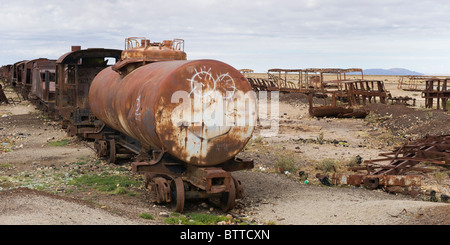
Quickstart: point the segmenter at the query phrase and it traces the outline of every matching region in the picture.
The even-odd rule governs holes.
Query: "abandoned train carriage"
[[[65,54],[56,61],[55,108],[55,114],[57,118],[62,120],[62,127],[67,129],[69,136],[79,136],[83,138],[91,138],[86,132],[97,132],[101,124],[96,119],[90,110],[88,98],[89,90],[92,81],[97,74],[106,67],[110,66],[109,62],[115,62],[120,59],[121,50],[111,49],[103,49],[99,48],[82,50],[80,46],[73,46],[72,51]]]
[[[10,77],[11,71],[13,66],[11,65],[3,65],[0,70],[0,78],[6,86],[10,84]]]
[[[26,77],[25,69],[25,65],[28,60],[23,60],[13,64],[13,68],[11,75],[12,75],[11,82],[12,85],[15,91],[19,94],[21,94],[24,99],[26,99],[26,97],[24,97],[22,92],[23,84],[22,82],[26,79],[23,78]]]
[[[27,86],[28,94],[28,99],[34,104],[41,110],[45,113],[49,115],[53,115],[55,99],[55,64],[56,60],[51,60],[44,58],[39,58],[28,62],[28,66],[30,70],[30,80]]]

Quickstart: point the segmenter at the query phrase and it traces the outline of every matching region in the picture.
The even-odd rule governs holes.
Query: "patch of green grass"
[[[268,225],[276,225],[276,222],[274,221],[266,221],[265,224]]]
[[[329,158],[325,158],[319,163],[317,167],[321,170],[325,172],[329,172],[333,171],[337,164],[337,162],[333,159]]]
[[[251,139],[251,142],[254,143],[262,143],[264,139],[262,136],[258,136],[256,137]]]
[[[145,219],[154,220],[154,217],[150,214],[146,213],[142,213],[138,216]]]
[[[33,187],[37,190],[45,190],[46,188],[47,187],[41,184],[37,184]]]
[[[321,132],[317,138],[316,137],[316,141],[320,144],[323,144],[324,142],[324,132]]]
[[[434,175],[435,180],[440,184],[447,178],[448,178],[448,174],[445,172],[435,172]]]
[[[129,192],[126,188],[122,187],[118,186],[120,187],[115,188],[115,190],[113,192],[114,194],[119,195],[124,195],[129,193]]]
[[[133,178],[128,176],[112,175],[100,174],[102,175],[83,175],[70,181],[70,184],[78,186],[89,186],[97,190],[105,192],[111,192],[114,194],[129,194],[128,190],[126,190],[126,187],[135,186],[140,186],[143,182],[135,180]]]
[[[347,167],[353,167],[357,166],[361,164],[363,160],[359,155],[355,156],[354,156],[348,160],[345,164]]]
[[[292,157],[281,156],[275,163],[275,168],[279,170],[280,172],[284,172],[287,171],[291,173],[296,173],[297,171],[297,169],[295,165],[295,159]]]
[[[371,124],[375,124],[383,122],[391,118],[390,116],[382,116],[377,113],[371,111],[371,112],[366,116],[365,121]]]
[[[68,139],[61,139],[63,140],[56,141],[52,141],[48,143],[51,146],[64,146],[68,145],[70,140]]]
[[[171,217],[164,219],[164,223],[171,225],[188,224],[189,220],[189,219],[185,217]]]
[[[77,165],[85,165],[87,162],[84,160],[79,159],[77,162],[74,163]]]
[[[348,159],[337,159],[329,158],[321,159],[323,160],[317,162],[316,169],[326,173],[327,172],[339,172],[344,171],[350,167],[352,167],[359,166],[363,161],[363,159],[358,155],[352,157]]]
[[[184,216],[180,216],[180,215],[167,218],[163,221],[167,224],[174,225],[182,224],[185,225],[213,225],[218,223],[218,222],[230,220],[225,216],[221,215],[202,214],[200,213],[189,213]]]

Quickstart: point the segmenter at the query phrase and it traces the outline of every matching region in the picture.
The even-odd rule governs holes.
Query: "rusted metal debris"
[[[433,100],[436,99],[436,109],[441,109],[447,112],[447,103],[450,98],[450,78],[445,78],[441,79],[437,78],[433,78],[425,81],[425,88],[422,92],[422,98],[425,98],[425,108],[433,108]]]
[[[392,97],[389,93],[387,100],[392,102],[390,103],[392,104],[396,103],[397,104],[409,105],[408,104],[409,101],[413,101],[412,106],[415,106],[416,104],[416,99],[408,96],[404,96]]]
[[[374,171],[373,174],[404,174],[412,170],[422,170],[413,167],[421,162],[443,165],[450,164],[450,135],[432,136],[428,135],[423,138],[415,141],[408,141],[407,143],[391,152],[385,153],[381,153],[380,156],[384,156],[385,158],[363,161],[366,163],[370,163],[372,164],[376,162],[389,161],[387,167],[380,167],[380,169]]]
[[[370,160],[364,160],[365,166],[353,167],[349,169],[355,171],[362,170],[366,170],[368,174],[342,174],[334,173],[332,177],[333,184],[340,184],[360,186],[361,185],[369,189],[375,189],[383,186],[387,191],[398,192],[398,189],[392,187],[409,187],[406,191],[413,195],[417,194],[417,189],[421,184],[421,175],[409,175],[409,172],[427,172],[434,171],[427,168],[415,167],[415,165],[423,162],[442,165],[450,165],[450,135],[432,136],[429,135],[416,141],[408,141],[407,143],[391,152],[379,154],[385,158]],[[390,163],[383,165],[377,163],[385,161]],[[399,191],[406,192],[404,190]]]
[[[326,117],[349,118],[365,118],[369,113],[369,111],[361,109],[360,110],[356,110],[352,108],[342,106],[338,106],[337,107],[335,98],[333,95],[332,102],[333,100],[332,105],[318,106],[314,106],[313,103],[313,95],[309,93],[308,97],[309,103],[309,113],[311,116],[320,117]]]
[[[411,189],[409,190],[415,190],[411,194],[415,196],[417,193],[417,187],[421,186],[421,176],[415,175],[364,175],[358,174],[350,175],[333,173],[332,178],[332,183],[335,185],[346,185],[363,186],[368,189],[372,190],[381,187],[385,188],[388,191],[396,192],[394,187],[406,187]]]

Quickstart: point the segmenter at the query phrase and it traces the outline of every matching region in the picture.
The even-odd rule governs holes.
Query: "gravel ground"
[[[133,219],[111,213],[101,208],[97,208],[89,203],[61,197],[43,192],[36,191],[29,189],[16,189],[12,191],[6,191],[0,192],[0,225],[117,225],[141,225],[150,223],[143,220]]]
[[[279,174],[251,172],[240,172],[233,174],[242,180],[245,186],[246,197],[238,202],[238,208],[229,213],[234,213],[242,209],[247,210],[243,213],[253,221],[260,224],[299,225],[361,225],[438,224],[449,225],[449,204],[413,200],[405,196],[399,196],[356,188],[339,188],[308,185],[303,184]],[[77,199],[50,194],[46,192],[27,189],[15,189],[0,192],[0,225],[162,225],[161,220],[144,220],[131,211],[131,204],[110,203],[105,206]],[[140,209],[151,213],[152,206],[148,204],[141,204]],[[185,212],[199,212],[196,207],[190,207]],[[154,208],[160,211],[171,211],[162,206]],[[209,209],[199,210],[206,213]]]
[[[251,171],[240,171],[232,174],[241,180],[245,189],[245,196],[229,214],[235,217],[243,218],[255,224],[304,225],[345,225],[444,224],[449,224],[450,211],[448,203],[424,201],[430,197],[424,196],[413,198],[406,195],[392,195],[379,190],[372,191],[354,187],[329,187],[321,185],[311,177],[309,184],[305,184],[294,175],[275,172],[273,165],[280,153],[293,153],[298,167],[312,171],[318,162],[325,157],[329,158],[344,159],[358,154],[367,159],[375,158],[379,152],[385,152],[384,148],[370,145],[373,130],[367,128],[364,120],[338,119],[317,120],[305,117],[306,104],[282,104],[283,122],[279,137],[263,139],[261,143],[252,143],[241,155],[255,158],[255,168]],[[15,106],[0,106],[0,115],[7,115],[0,118],[0,137],[12,145],[8,151],[0,153],[0,225],[21,225],[25,224],[48,225],[164,225],[163,219],[172,211],[165,206],[152,204],[146,201],[143,189],[132,190],[138,195],[131,196],[97,192],[91,189],[82,189],[54,183],[53,177],[75,170],[81,173],[98,173],[106,168],[126,168],[125,174],[131,174],[128,165],[76,165],[78,159],[95,157],[92,151],[82,142],[73,141],[66,147],[50,147],[47,142],[64,138],[65,134],[53,123],[41,117],[32,106],[24,102]],[[326,139],[347,139],[349,146],[307,144],[299,143],[298,138],[316,138],[321,135]],[[211,205],[200,202],[198,203],[187,203],[185,212],[223,214]],[[448,194],[448,182],[439,184],[431,178],[430,185]],[[141,219],[138,215],[145,212],[149,213],[156,218],[152,220]],[[32,181],[25,184],[24,179]],[[42,185],[44,190],[37,191]]]
[[[412,199],[408,196],[402,195],[394,195],[379,191],[375,191],[358,188],[330,187],[304,184],[291,178],[287,178],[280,174],[257,173],[251,172],[242,172],[234,174],[242,179],[246,187],[246,191],[249,196],[248,200],[256,210],[254,217],[259,220],[268,221],[274,221],[278,224],[287,225],[384,225],[409,224],[426,213],[428,208],[442,208],[443,212],[448,212],[448,204],[428,202]],[[445,222],[449,225],[448,214]],[[440,221],[434,220],[435,224]]]

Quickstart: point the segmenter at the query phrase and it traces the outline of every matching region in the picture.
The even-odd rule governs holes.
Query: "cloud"
[[[447,59],[450,47],[444,43],[450,39],[450,5],[447,1],[363,0],[299,0],[295,1],[275,0],[238,1],[234,0],[193,0],[189,1],[173,0],[110,0],[94,1],[90,0],[42,1],[0,1],[0,39],[3,47],[0,47],[0,64],[11,63],[21,59],[31,59],[26,54],[57,56],[69,50],[71,45],[80,45],[86,48],[90,47],[123,48],[124,38],[131,36],[144,36],[154,41],[176,38],[184,38],[189,59],[212,58],[222,60],[240,68],[248,67],[262,72],[273,67],[300,67],[327,66],[382,67],[391,66],[413,68],[421,72],[420,57],[424,57],[427,69],[434,72],[431,57],[438,57],[441,62]],[[445,72],[447,68],[440,65],[440,72]]]

